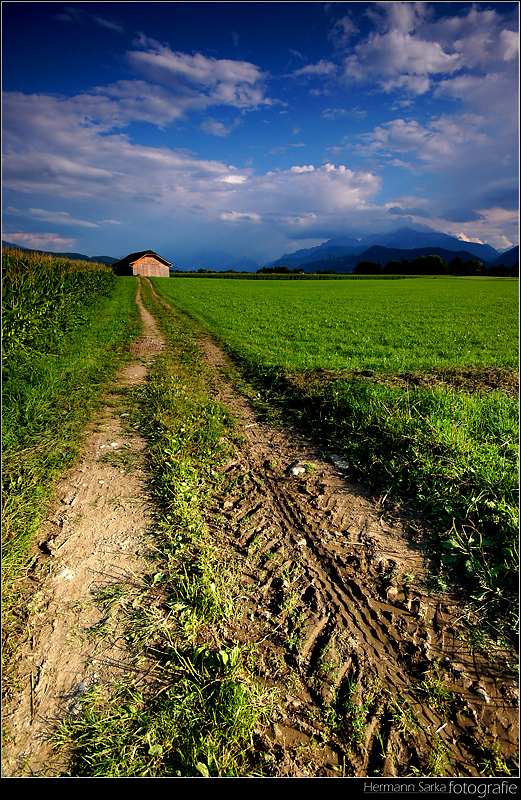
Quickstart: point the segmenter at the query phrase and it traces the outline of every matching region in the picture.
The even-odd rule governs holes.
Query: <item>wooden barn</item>
[[[130,254],[112,265],[116,275],[125,276],[137,275],[149,277],[169,277],[169,267],[173,265],[162,257],[153,251],[148,250]]]

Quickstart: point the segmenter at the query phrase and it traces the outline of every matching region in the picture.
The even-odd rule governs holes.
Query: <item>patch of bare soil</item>
[[[514,370],[497,367],[475,366],[473,367],[444,367],[428,372],[383,373],[368,369],[364,370],[341,371],[322,369],[305,371],[290,378],[297,387],[315,382],[321,383],[329,381],[333,382],[351,376],[372,383],[376,382],[391,386],[406,387],[440,387],[465,391],[470,393],[479,392],[488,393],[499,389],[512,397],[519,397],[519,374]]]
[[[68,715],[81,713],[81,696],[91,684],[109,685],[129,668],[124,642],[116,636],[96,638],[96,629],[105,626],[105,614],[94,602],[95,595],[109,585],[136,583],[146,570],[150,553],[149,533],[154,520],[145,467],[145,441],[127,423],[122,390],[145,380],[147,364],[163,346],[154,319],[142,308],[145,334],[132,345],[133,360],[122,370],[103,411],[91,426],[81,461],[64,476],[56,490],[56,500],[43,527],[37,551],[39,562],[28,579],[34,588],[30,604],[26,638],[20,645],[18,671],[18,693],[3,709],[4,734],[3,777],[48,776],[59,774],[60,768],[50,744],[50,736],[57,722]],[[137,682],[146,677],[136,672]]]
[[[269,736],[277,756],[273,774],[285,776],[349,775],[354,776],[431,774],[467,777],[482,775],[487,753],[501,753],[505,763],[514,764],[518,754],[518,689],[505,653],[495,653],[493,662],[468,648],[461,636],[463,611],[454,597],[430,594],[426,588],[432,567],[425,552],[430,530],[419,520],[409,518],[383,498],[368,496],[362,487],[347,480],[348,466],[333,454],[324,458],[316,447],[289,431],[264,424],[242,397],[223,381],[219,398],[237,413],[247,442],[240,459],[228,466],[229,478],[237,487],[232,495],[217,498],[214,512],[230,544],[245,560],[245,580],[255,587],[242,620],[230,633],[230,640],[251,641],[257,626],[266,683],[281,688],[284,712]],[[333,700],[343,720],[336,730],[318,721],[316,710],[330,708]],[[202,343],[208,362],[218,371],[225,363],[225,356],[210,340]]]

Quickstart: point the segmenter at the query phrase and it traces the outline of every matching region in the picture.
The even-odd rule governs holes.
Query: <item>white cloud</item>
[[[118,205],[118,216],[124,216],[131,203],[142,210],[149,206],[175,216],[202,214],[208,219],[220,219],[222,214],[244,214],[248,216],[286,215],[290,218],[313,212],[319,217],[365,206],[380,190],[380,179],[369,172],[349,170],[346,166],[298,164],[285,170],[255,175],[251,169],[238,169],[221,161],[204,159],[164,147],[150,147],[132,143],[125,134],[107,133],[103,125],[85,124],[85,116],[77,102],[41,95],[27,96],[6,94],[3,107],[9,119],[4,154],[4,189],[50,196],[56,204],[60,198],[99,203],[99,217],[113,218],[114,212],[108,211]],[[54,219],[62,223],[70,221],[64,212]]]
[[[76,220],[78,233],[88,230],[81,222],[86,219],[122,221],[128,233],[128,250],[150,247],[150,231],[163,230],[178,248],[189,237],[199,237],[202,229],[209,240],[219,242],[223,224],[233,224],[236,232],[232,246],[253,254],[260,249],[270,258],[276,256],[287,235],[305,238],[329,225],[342,227],[348,217],[352,224],[363,224],[381,214],[372,204],[381,188],[381,178],[366,170],[353,170],[344,165],[303,163],[257,175],[252,168],[241,169],[222,161],[199,158],[194,153],[133,143],[124,133],[108,132],[105,125],[85,121],[85,113],[74,97],[70,100],[42,95],[25,96],[7,94],[4,99],[6,130],[3,165],[4,193],[20,192],[29,196],[32,210],[27,213],[27,224],[36,219],[71,227]],[[56,207],[60,201],[73,204],[74,211],[44,212],[46,200]]]
[[[200,124],[200,129],[209,134],[220,137],[224,137],[230,134],[235,127],[235,125],[227,125],[219,120],[213,119],[205,119],[203,123]]]
[[[125,32],[124,28],[120,25],[110,20],[108,20],[99,16],[96,16],[92,18],[100,26],[112,31],[116,32],[120,34],[124,34]]]
[[[261,216],[253,212],[237,212],[233,211],[231,212],[225,212],[221,213],[220,217],[223,221],[236,223],[243,222],[261,222]]]
[[[296,70],[292,73],[293,77],[324,76],[329,76],[337,72],[337,67],[332,61],[322,60],[315,64],[310,64]]]
[[[64,141],[74,128],[77,136],[78,119],[84,127],[95,126],[106,131],[126,128],[131,122],[142,121],[150,122],[161,128],[185,118],[188,114],[202,112],[213,107],[238,108],[243,112],[276,102],[266,96],[264,86],[266,76],[254,65],[248,62],[209,58],[200,54],[190,55],[173,51],[151,39],[141,36],[136,43],[137,49],[127,52],[126,59],[137,75],[134,79],[120,80],[104,86],[97,86],[72,97],[37,95],[27,96],[17,92],[7,94],[8,112],[12,112],[9,126],[3,124],[11,137],[24,124],[37,125],[40,135],[45,135],[45,126],[41,115],[46,114],[48,131],[55,141],[59,134],[53,121],[57,118],[66,125],[60,136]],[[206,121],[205,130],[216,135],[224,135],[232,129],[219,122]],[[48,117],[52,105],[54,111]]]
[[[201,110],[208,107],[223,105],[244,109],[271,104],[271,100],[265,96],[264,87],[266,76],[257,66],[249,62],[229,59],[218,59],[197,53],[192,55],[171,50],[168,46],[141,34],[134,42],[135,49],[127,52],[126,59],[130,66],[141,79],[165,91],[169,97],[183,112],[189,109]]]
[[[72,238],[64,238],[55,233],[41,233],[11,232],[7,234],[3,234],[10,243],[20,245],[30,249],[47,250],[51,252],[69,252],[76,246],[76,239]]]
[[[239,185],[244,183],[247,179],[246,175],[242,174],[228,174],[219,179],[221,181],[225,183]]]
[[[397,153],[408,153],[438,169],[445,169],[455,158],[462,158],[462,148],[468,156],[468,147],[491,146],[490,138],[481,129],[485,121],[482,117],[475,115],[461,115],[457,116],[444,116],[433,119],[424,125],[413,119],[398,118],[375,128],[372,132],[362,135],[361,139],[368,143],[359,150],[371,154],[379,152],[393,156]]]
[[[373,21],[375,28],[353,46],[344,47],[343,78],[349,82],[374,82],[385,92],[403,91],[413,96],[422,95],[435,88],[440,78],[448,83],[456,76],[475,73],[481,75],[485,72],[503,73],[515,71],[515,61],[519,48],[519,37],[515,22],[491,9],[469,6],[468,13],[455,16],[445,15],[434,19],[432,3],[386,2],[372,4],[365,14]]]
[[[58,211],[53,211],[37,208],[30,208],[26,211],[15,208],[10,205],[3,210],[5,215],[21,217],[55,223],[63,225],[68,225],[91,228],[98,228],[97,224],[90,221],[73,218],[68,212]]]

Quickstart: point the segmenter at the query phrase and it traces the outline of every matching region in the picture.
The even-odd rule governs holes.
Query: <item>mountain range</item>
[[[315,247],[288,253],[262,266],[266,267],[283,266],[308,272],[331,270],[341,273],[350,273],[360,261],[373,261],[384,265],[393,260],[401,261],[406,258],[410,261],[419,256],[438,255],[448,263],[458,255],[464,262],[475,259],[480,260],[485,268],[502,264],[509,268],[519,261],[519,245],[502,252],[486,244],[465,241],[453,236],[436,231],[426,226],[405,227],[386,233],[377,233],[362,237],[343,236],[330,239]],[[238,272],[256,272],[261,265],[246,256],[241,258],[219,251],[208,251],[184,259],[174,260],[174,266],[183,271],[203,269],[219,271],[230,270]],[[76,260],[92,261],[111,265],[119,259],[108,256],[88,256],[78,253],[48,253],[48,251],[34,250],[2,241],[2,247],[14,248]]]
[[[384,265],[391,260],[412,259],[420,255],[438,254],[445,260],[450,260],[458,254],[463,260],[478,259],[487,267],[504,262],[502,254],[490,245],[465,241],[423,226],[415,229],[406,227],[387,233],[374,234],[358,239],[351,237],[340,237],[329,240],[315,247],[286,254],[266,266],[284,266],[309,270],[306,265],[329,261],[336,262],[336,268],[330,263],[329,268],[335,268],[339,271],[349,272],[361,260],[377,261]],[[518,246],[511,249],[518,252]]]

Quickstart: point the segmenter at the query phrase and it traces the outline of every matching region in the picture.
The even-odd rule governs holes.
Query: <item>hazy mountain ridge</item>
[[[295,267],[331,257],[352,256],[361,260],[376,260],[371,258],[369,252],[372,247],[378,246],[390,250],[389,256],[382,252],[380,256],[388,261],[398,257],[391,252],[408,250],[411,254],[400,257],[413,258],[423,253],[414,252],[424,248],[430,248],[430,252],[436,253],[436,249],[442,249],[447,252],[457,254],[463,252],[467,254],[467,258],[478,258],[485,266],[493,264],[502,256],[499,251],[487,244],[468,242],[423,226],[422,229],[402,228],[388,233],[372,234],[357,240],[350,237],[338,237],[327,241],[316,247],[287,254],[265,266],[281,265]]]
[[[511,267],[518,263],[519,263],[519,246],[514,246],[514,247],[506,251],[499,255],[494,264],[498,266],[502,264],[507,267]]]
[[[372,234],[359,239],[347,235],[330,239],[315,247],[288,253],[264,265],[268,267],[279,266],[302,269],[306,272],[329,270],[348,273],[362,260],[378,262],[383,266],[393,260],[402,261],[405,257],[410,261],[419,256],[436,255],[449,262],[458,255],[464,262],[478,258],[486,268],[503,264],[509,268],[519,261],[519,245],[501,252],[487,244],[468,242],[423,226],[416,229],[405,227],[391,232]],[[222,251],[210,251],[171,260],[174,268],[183,271],[209,270],[218,271],[255,272],[262,266],[245,255],[241,258]],[[88,256],[80,253],[70,252],[53,253],[49,251],[37,250],[2,241],[2,246],[57,257],[101,263],[111,265],[120,259],[109,256]]]
[[[332,270],[338,273],[350,273],[359,262],[364,261],[379,263],[382,267],[391,261],[402,262],[405,258],[410,262],[419,257],[427,257],[431,255],[437,255],[449,264],[456,257],[460,257],[463,263],[473,260],[479,260],[488,270],[493,264],[477,258],[466,250],[452,251],[437,247],[431,247],[408,249],[393,249],[375,245],[366,250],[361,254],[352,254],[341,256],[330,257],[310,262],[299,264],[297,268],[307,273],[313,273],[319,271]]]

